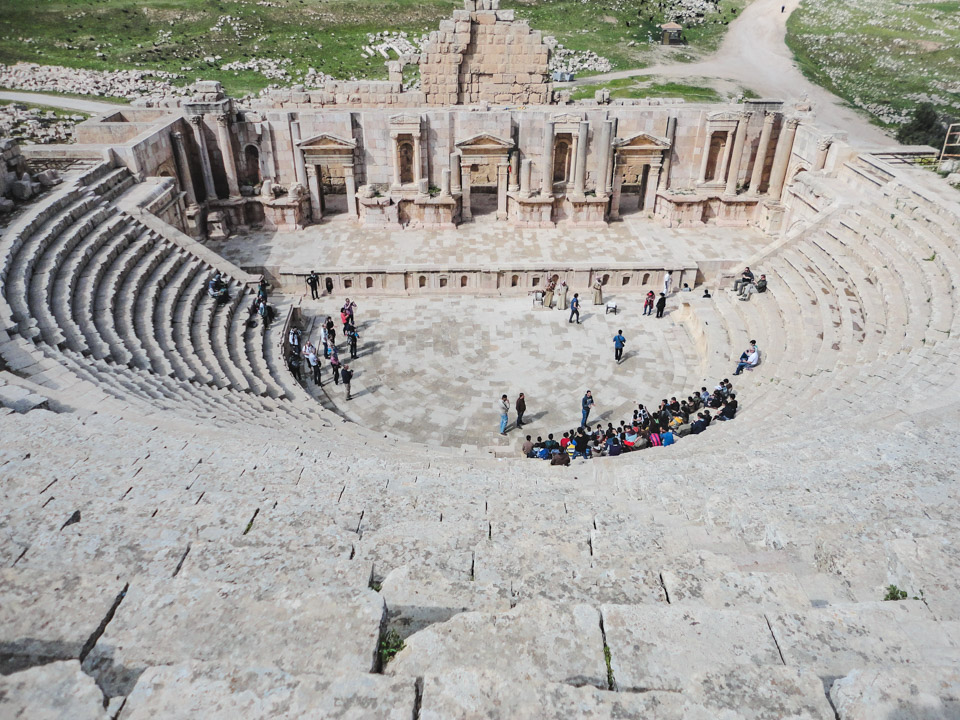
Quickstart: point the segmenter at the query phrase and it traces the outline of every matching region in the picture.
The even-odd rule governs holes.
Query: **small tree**
[[[946,128],[933,104],[926,102],[918,105],[911,120],[898,128],[896,136],[898,142],[907,145],[926,145],[931,146],[939,150],[944,140]]]

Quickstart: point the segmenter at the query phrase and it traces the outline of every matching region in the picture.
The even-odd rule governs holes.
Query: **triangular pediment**
[[[513,147],[514,143],[510,140],[503,139],[487,133],[481,133],[455,144],[460,149],[481,148],[487,149],[494,148],[509,149]]]
[[[555,125],[561,125],[578,124],[583,121],[583,117],[579,114],[567,113],[563,113],[554,116],[551,118]]]
[[[645,132],[642,132],[625,138],[615,140],[617,148],[667,149],[671,146],[667,139],[658,137]]]
[[[328,133],[324,133],[301,141],[297,145],[302,149],[352,149],[356,147],[356,140],[348,140]]]
[[[743,119],[743,114],[738,112],[723,111],[708,114],[707,119],[712,122],[736,122]]]

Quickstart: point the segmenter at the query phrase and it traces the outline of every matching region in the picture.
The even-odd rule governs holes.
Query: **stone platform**
[[[349,362],[356,373],[352,388],[355,398],[347,403],[343,387],[334,385],[328,363],[324,368],[321,389],[308,381],[305,386],[325,405],[353,421],[392,437],[434,445],[483,447],[504,443],[519,446],[525,435],[560,434],[579,425],[581,396],[590,388],[597,404],[590,423],[629,420],[638,402],[657,404],[661,398],[690,392],[703,384],[697,372],[697,355],[687,331],[671,317],[683,292],[671,297],[666,318],[643,317],[639,297],[619,298],[620,314],[604,314],[604,307],[584,302],[580,325],[568,324],[568,312],[533,307],[532,299],[445,297],[399,299],[375,298],[361,300],[357,313],[360,337],[358,360],[352,362],[340,330],[338,297],[302,303],[311,340],[319,345],[320,323],[328,314],[335,318],[341,362]],[[499,436],[499,397],[506,392],[511,401],[510,424],[506,441]],[[519,392],[525,392],[528,409],[523,432],[515,428],[514,403]],[[621,365],[614,363],[612,338],[621,328],[628,342]]]
[[[546,229],[516,228],[484,216],[453,231],[414,229],[372,231],[359,227],[345,214],[326,217],[322,223],[297,231],[246,231],[220,241],[210,241],[207,246],[243,268],[262,268],[274,274],[345,271],[382,268],[503,269],[554,264],[560,267],[596,268],[612,265],[679,268],[694,262],[737,261],[748,257],[768,243],[768,237],[754,228],[705,226],[665,228],[650,220],[646,214],[636,213],[602,230],[560,226]]]

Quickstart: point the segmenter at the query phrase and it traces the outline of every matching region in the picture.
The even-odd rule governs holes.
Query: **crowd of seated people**
[[[564,432],[558,440],[552,432],[545,441],[540,435],[535,441],[528,435],[522,446],[522,452],[526,457],[550,460],[552,464],[566,465],[577,457],[588,458],[607,456],[612,457],[650,447],[673,445],[682,435],[702,433],[713,421],[727,421],[735,418],[738,404],[732,385],[728,379],[724,379],[711,391],[705,387],[681,401],[674,397],[662,400],[656,409],[649,409],[641,404],[634,410],[632,420],[621,420],[617,426],[611,423],[575,428]]]

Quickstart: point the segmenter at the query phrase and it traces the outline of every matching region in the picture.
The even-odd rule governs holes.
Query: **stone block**
[[[495,24],[496,20],[496,13],[489,11],[478,11],[473,16],[474,21],[479,25],[484,26],[489,26]]]
[[[439,33],[451,33],[455,31],[456,23],[452,20],[442,20],[439,24]]]
[[[0,718],[32,718],[36,720],[51,720],[68,717],[72,720],[108,720],[111,716],[104,707],[104,698],[94,679],[82,671],[80,663],[76,660],[71,660],[40,665],[6,676],[0,674]]]
[[[123,720],[151,720],[158,717],[202,718],[216,720],[284,718],[289,719],[311,717],[335,720],[357,720],[374,717],[390,720],[404,720],[413,716],[416,702],[415,678],[388,678],[380,675],[351,673],[315,674],[292,674],[270,667],[268,663],[254,663],[248,668],[222,667],[208,663],[188,662],[181,664],[148,668],[138,680],[123,708]]]
[[[560,605],[539,601],[523,602],[507,613],[494,614],[473,612],[459,615],[444,623],[431,626],[409,637],[404,648],[386,668],[388,674],[415,676],[464,668],[495,670],[509,677],[529,677],[535,682],[560,682],[576,685],[608,686],[598,612],[588,605]],[[465,637],[471,637],[470,643],[463,642]]]
[[[33,190],[32,183],[28,180],[17,180],[11,184],[11,195],[17,200],[25,201],[30,199],[33,195]]]
[[[602,605],[601,610],[607,643],[611,653],[611,666],[620,690],[650,688],[681,690],[689,674],[744,665],[782,665],[780,654],[762,614],[715,610],[702,608],[648,607],[621,605]]]
[[[508,10],[496,10],[496,18],[501,21],[508,22],[513,22],[514,20],[515,12],[512,8]]]
[[[98,676],[101,687],[109,688],[109,695],[126,694],[139,674],[148,666],[176,663],[191,659],[225,665],[250,666],[267,661],[292,674],[306,673],[369,672],[375,667],[381,625],[385,612],[382,598],[371,590],[341,590],[283,584],[273,593],[270,588],[239,586],[178,579],[135,580],[112,620],[85,661],[84,668]]]
[[[960,717],[960,672],[954,667],[922,667],[894,667],[856,670],[846,676],[835,681],[830,689],[830,697],[840,720],[875,720],[879,718],[901,718],[905,720],[949,720]]]

